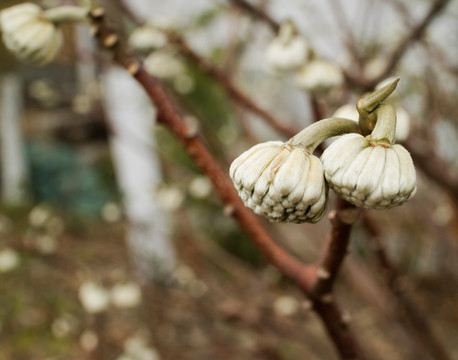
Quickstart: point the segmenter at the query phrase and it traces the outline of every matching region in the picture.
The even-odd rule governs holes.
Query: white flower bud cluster
[[[324,214],[326,208],[328,188],[324,180],[322,164],[317,157],[308,153],[305,149],[278,141],[271,141],[256,145],[239,156],[232,164],[230,168],[230,175],[245,205],[254,210],[255,214],[263,215],[273,222],[281,221],[298,223],[307,222],[318,222]]]
[[[43,65],[53,60],[60,48],[62,43],[62,33],[53,23],[44,17],[42,9],[37,5],[30,3],[24,3],[3,10],[0,14],[0,27],[3,34],[3,39],[6,47],[20,59],[24,61],[39,65]]]
[[[406,149],[400,145],[394,145],[384,142],[371,141],[370,137],[364,137],[358,134],[345,134],[328,147],[322,155],[322,160],[326,179],[330,187],[344,199],[360,207],[375,209],[386,209],[401,205],[413,197],[416,191],[416,178],[415,169],[410,155]]]
[[[279,72],[296,71],[295,80],[297,86],[309,92],[316,93],[322,93],[342,85],[344,80],[341,68],[331,62],[318,58],[313,55],[307,42],[297,31],[295,25],[290,21],[286,21],[281,26],[277,37],[273,39],[267,48],[266,57],[267,64],[269,68]]]

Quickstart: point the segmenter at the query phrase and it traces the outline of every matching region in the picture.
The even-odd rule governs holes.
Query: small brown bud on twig
[[[127,66],[127,71],[133,76],[137,74],[140,68],[140,64],[136,61],[134,61]]]
[[[118,43],[118,36],[115,34],[110,34],[103,40],[103,44],[106,48],[110,48],[114,46]]]
[[[92,9],[90,13],[90,16],[95,19],[99,19],[105,16],[105,10],[103,8],[99,7],[99,8]]]
[[[330,278],[330,274],[327,270],[323,268],[319,268],[317,272],[317,274],[318,278],[323,279],[328,279]]]
[[[234,206],[229,204],[224,207],[223,214],[228,217],[233,215],[235,211],[235,210]]]

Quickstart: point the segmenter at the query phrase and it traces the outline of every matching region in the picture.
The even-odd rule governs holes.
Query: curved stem
[[[393,144],[395,140],[396,122],[396,109],[390,104],[386,103],[379,106],[375,111],[376,116],[377,120],[375,127],[369,138],[371,141],[382,142],[386,141],[390,144]]]
[[[311,153],[325,140],[331,137],[341,135],[348,133],[359,133],[359,124],[352,120],[343,118],[329,118],[318,121],[307,127],[290,139],[287,143],[293,146],[301,145],[302,146]]]
[[[43,12],[44,17],[50,21],[57,25],[67,22],[84,22],[88,21],[87,15],[89,11],[85,8],[77,6],[60,6],[53,8],[49,9]]]

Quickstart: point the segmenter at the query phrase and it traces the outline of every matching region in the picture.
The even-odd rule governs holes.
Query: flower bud
[[[416,191],[416,178],[415,169],[410,154],[402,145],[396,145],[382,141],[374,141],[371,136],[365,137],[358,134],[346,134],[330,145],[322,155],[322,159],[325,177],[329,185],[339,196],[357,206],[373,209],[386,209],[401,205],[413,197]]]
[[[316,93],[325,92],[342,85],[344,80],[342,70],[336,65],[328,61],[316,59],[304,65],[296,77],[296,82],[298,86],[308,91]]]
[[[306,62],[309,50],[308,45],[304,38],[297,33],[293,23],[288,21],[281,25],[279,34],[268,46],[266,54],[266,58],[268,66],[275,71],[285,71],[297,69]]]
[[[7,48],[17,56],[21,60],[39,65],[43,65],[53,60],[61,46],[62,42],[62,33],[52,22],[44,17],[42,9],[37,5],[30,3],[24,3],[3,10],[0,14],[0,27],[3,34],[3,39]]]
[[[271,222],[317,222],[323,217],[326,208],[328,188],[324,180],[322,164],[318,158],[303,148],[278,141],[272,141],[256,145],[242,154],[231,164],[230,175],[245,205],[253,210],[256,214],[266,216]]]

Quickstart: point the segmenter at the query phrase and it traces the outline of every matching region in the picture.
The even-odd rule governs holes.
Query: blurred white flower
[[[341,68],[333,63],[325,60],[315,59],[304,65],[296,76],[296,81],[297,85],[307,91],[314,93],[322,93],[338,87],[342,85],[344,80]]]
[[[141,290],[139,285],[133,282],[131,282],[122,284],[120,283],[114,285],[111,290],[110,295],[111,299],[111,303],[115,306],[119,308],[130,308],[138,306],[141,302],[142,297]]]
[[[93,282],[84,282],[80,287],[78,292],[79,298],[85,310],[90,313],[96,313],[104,311],[108,308],[110,299],[110,295],[108,291],[103,287]]]
[[[300,67],[306,62],[309,50],[308,44],[303,37],[298,34],[294,25],[290,20],[281,25],[278,36],[274,38],[267,48],[266,55],[266,60],[269,68],[275,71],[284,71],[293,70]]]
[[[124,342],[124,354],[117,358],[117,360],[122,360],[126,359],[133,360],[160,360],[160,356],[158,352],[153,348],[147,346],[146,341],[142,338],[138,336],[133,337],[129,338]]]
[[[43,16],[43,11],[38,5],[31,3],[23,3],[5,9],[0,12],[0,27],[3,34],[3,39],[6,47],[20,59],[29,62],[39,65],[43,65],[53,60],[60,48],[62,43],[62,33],[54,24]]]
[[[193,197],[201,199],[204,198],[208,197],[211,193],[212,189],[212,186],[210,181],[207,177],[203,176],[197,176],[190,182],[189,187],[189,192]]]
[[[92,331],[88,330],[85,330],[81,335],[79,341],[80,345],[84,350],[89,352],[94,350],[98,345],[99,341],[97,334]]]
[[[42,253],[45,254],[49,254],[54,253],[57,249],[58,243],[55,237],[48,235],[39,235],[41,236],[37,236],[35,240],[37,249]]]
[[[185,70],[183,63],[180,60],[176,52],[172,50],[168,49],[164,49],[153,52],[144,60],[144,65],[147,72],[156,77],[160,79],[172,80],[180,75],[184,74]]]
[[[163,187],[156,191],[156,198],[159,205],[162,209],[170,211],[174,211],[180,208],[183,203],[184,199],[184,194],[180,189],[173,187]]]
[[[335,117],[340,118],[344,118],[356,121],[357,122],[359,118],[359,114],[355,105],[353,104],[346,104],[341,106],[337,109],[336,110],[332,116]]]
[[[6,248],[0,251],[0,273],[5,273],[10,271],[14,269],[19,266],[20,262],[20,258],[18,253],[14,250],[10,248]]]
[[[46,207],[41,205],[38,205],[33,208],[30,212],[28,218],[29,222],[32,227],[39,228],[45,226],[46,222],[49,220],[52,215],[51,211]]]
[[[194,84],[195,86],[194,80],[192,77],[186,74],[180,74],[174,78],[173,83],[174,89],[179,93],[183,95],[188,94],[194,89]]]
[[[294,298],[290,296],[281,296],[275,300],[274,305],[273,303],[274,310],[277,315],[284,316],[289,316],[294,315],[297,311],[299,307],[299,305],[298,301]]]
[[[147,53],[159,49],[163,47],[167,44],[167,39],[166,34],[162,31],[151,25],[147,24],[136,28],[130,36],[128,41],[128,45],[133,49],[140,52]]]
[[[173,276],[176,281],[181,285],[186,285],[191,281],[195,279],[195,275],[193,270],[189,267],[185,265],[181,265],[175,269],[173,273]]]
[[[111,223],[119,222],[122,216],[122,212],[120,207],[118,204],[111,202],[107,202],[102,208],[101,213],[102,217],[106,222]]]

